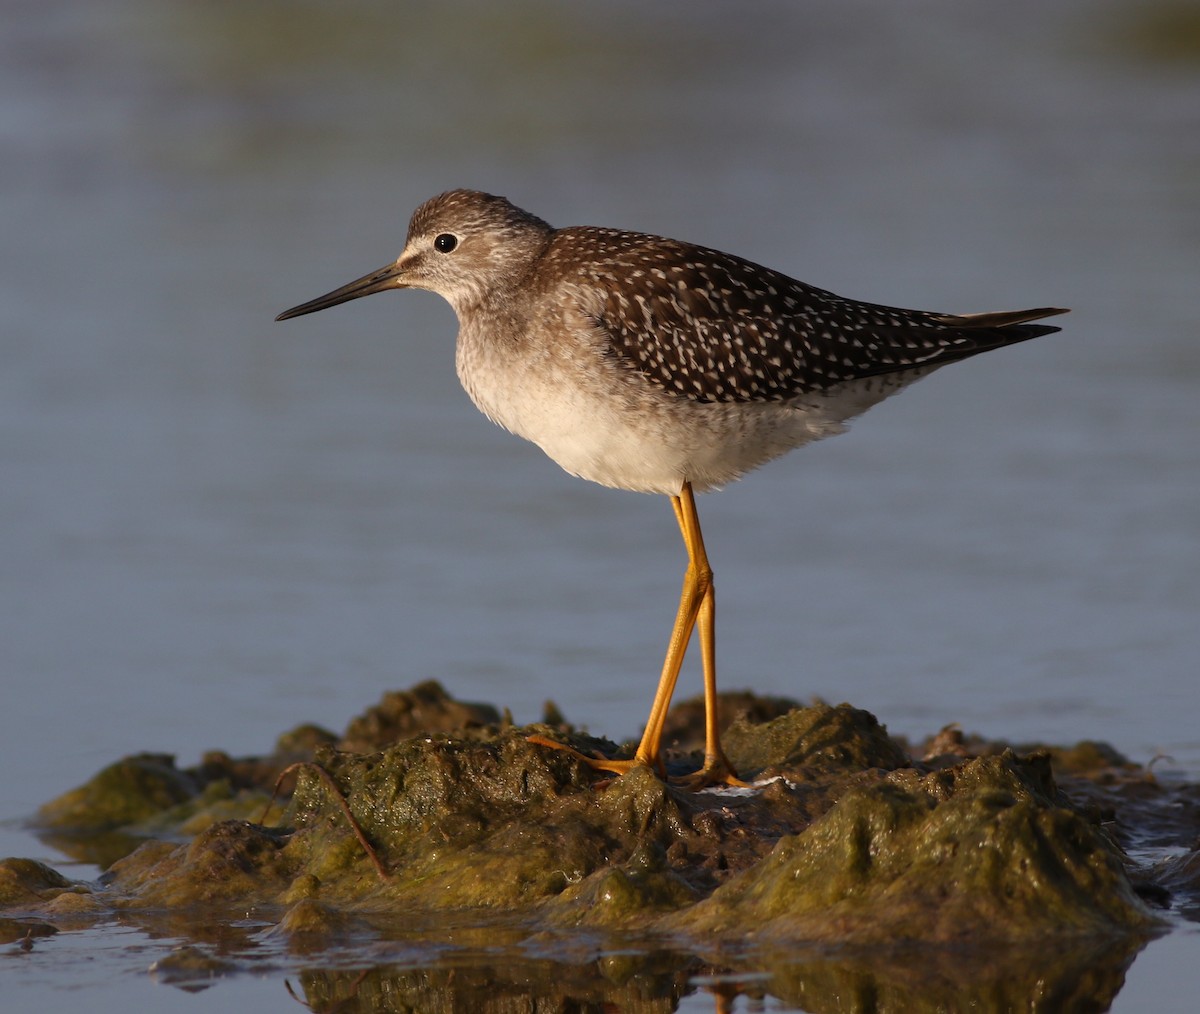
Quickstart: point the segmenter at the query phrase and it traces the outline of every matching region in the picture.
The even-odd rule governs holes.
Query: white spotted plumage
[[[687,481],[698,491],[721,486],[794,447],[842,430],[847,420],[943,364],[1059,329],[1026,322],[1063,311],[1052,308],[963,316],[911,310],[849,300],[732,255],[661,237],[598,227],[555,228],[499,197],[458,189],[432,198],[413,214],[405,249],[390,270],[363,279],[373,292],[387,286],[427,288],[447,298],[459,318],[456,364],[462,384],[480,409],[494,421],[538,445],[567,471],[607,486],[676,495]],[[457,239],[452,250],[440,253],[433,240],[447,232]],[[331,303],[328,298],[296,309],[303,312]],[[354,298],[353,283],[332,297]]]

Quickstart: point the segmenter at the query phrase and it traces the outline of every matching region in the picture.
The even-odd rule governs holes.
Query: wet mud
[[[731,693],[722,699],[727,755],[754,788],[684,792],[645,768],[607,780],[571,754],[528,743],[531,732],[566,743],[581,753],[630,754],[633,746],[582,735],[550,705],[545,722],[519,729],[493,706],[458,702],[433,682],[388,694],[338,735],[310,724],[284,734],[269,757],[235,758],[215,750],[189,769],[158,753],[123,758],[40,809],[38,834],[64,854],[104,868],[98,881],[72,880],[44,864],[21,858],[0,861],[0,944],[35,947],[38,937],[116,920],[190,942],[155,963],[156,976],[181,985],[243,972],[253,948],[273,947],[305,963],[293,992],[316,1010],[515,1010],[533,996],[543,1011],[613,1003],[630,1010],[671,1010],[686,993],[707,988],[720,1006],[736,995],[767,996],[811,1010],[843,1010],[849,997],[874,1010],[1028,1007],[1037,996],[1040,1009],[1106,1009],[1136,952],[1170,923],[1200,913],[1200,789],[1188,783],[1164,783],[1105,744],[1031,748],[973,739],[948,728],[920,745],[896,741],[867,711]],[[686,702],[670,718],[669,776],[698,768],[703,716],[699,702]]]

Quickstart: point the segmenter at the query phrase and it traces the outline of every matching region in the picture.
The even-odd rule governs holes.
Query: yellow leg
[[[679,781],[687,787],[696,789],[717,783],[742,785],[722,751],[719,740],[715,672],[715,599],[712,570],[706,554],[691,486],[685,482],[679,496],[673,496],[671,500],[688,554],[688,565],[684,578],[679,605],[660,679],[643,736],[632,761],[622,761],[599,758],[582,758],[599,770],[622,773],[638,765],[648,765],[662,773],[661,740],[670,703],[693,629],[699,624],[705,693],[706,735],[705,761],[701,770]],[[531,741],[542,745],[564,748],[560,745],[537,735]]]
[[[686,484],[677,509],[677,515],[682,514],[680,524],[689,553],[689,561],[695,561],[708,576],[696,616],[701,650],[705,704],[705,758],[702,768],[693,774],[677,780],[682,785],[695,789],[718,783],[742,786],[747,784],[737,778],[735,770],[724,754],[719,737],[719,720],[716,681],[715,638],[715,592],[691,487]]]
[[[688,554],[688,565],[684,578],[680,601],[660,679],[644,732],[635,757],[638,762],[661,768],[661,738],[670,703],[687,648],[703,602],[712,597],[712,573],[701,538],[691,486],[685,482],[680,496],[671,497],[672,503]]]

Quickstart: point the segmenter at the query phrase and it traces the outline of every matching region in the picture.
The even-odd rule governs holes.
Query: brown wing
[[[960,316],[897,308],[845,299],[742,259],[713,250],[651,236],[600,229],[562,229],[575,256],[590,245],[608,277],[595,280],[600,307],[591,315],[607,336],[609,353],[655,384],[682,397],[704,402],[786,401],[803,394],[874,375],[938,365],[1057,331],[1057,327],[1024,323],[1064,311],[1054,308]]]

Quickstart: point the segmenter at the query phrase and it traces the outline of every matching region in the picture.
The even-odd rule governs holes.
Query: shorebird
[[[681,598],[649,717],[633,759],[582,758],[597,769],[619,774],[645,764],[664,774],[661,741],[667,712],[688,643],[698,626],[706,707],[706,753],[701,769],[677,781],[693,788],[738,780],[720,745],[717,712],[713,581],[693,494],[718,488],[794,448],[844,430],[846,421],[947,363],[1060,330],[1031,322],[1067,311],[1051,307],[1001,312],[956,314],[905,309],[844,298],[736,256],[654,235],[594,227],[555,228],[503,198],[471,190],[453,190],[430,199],[414,212],[400,257],[382,268],[279,315],[281,321],[388,289],[421,288],[446,298],[459,318],[455,365],[462,384],[479,409],[495,423],[536,444],[568,473],[608,486],[670,497],[688,556]],[[534,742],[563,749],[563,745],[538,735]]]

